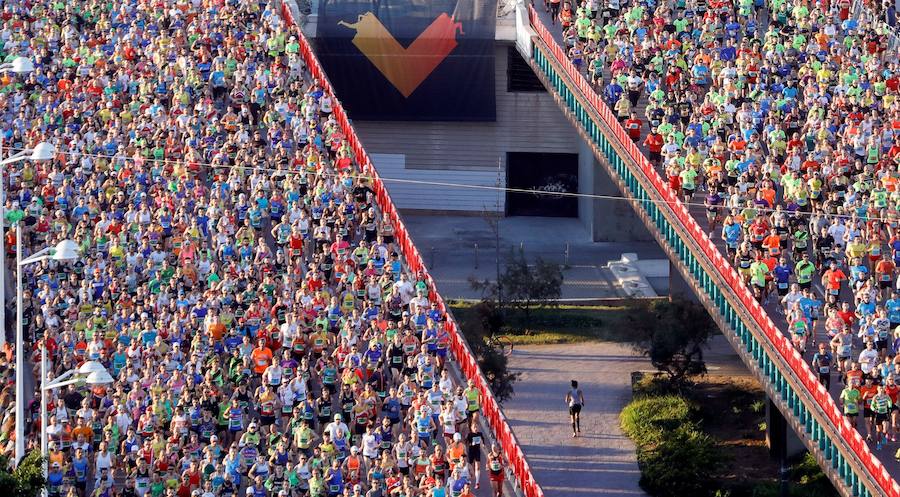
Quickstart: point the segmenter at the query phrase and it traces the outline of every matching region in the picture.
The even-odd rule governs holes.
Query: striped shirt
[[[889,396],[885,394],[876,394],[870,401],[871,410],[876,413],[883,414],[887,414],[892,406],[892,402]]]

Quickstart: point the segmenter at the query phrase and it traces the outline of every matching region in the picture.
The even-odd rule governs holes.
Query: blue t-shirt
[[[801,309],[807,319],[811,319],[818,318],[820,310],[822,306],[822,302],[817,299],[813,299],[806,297],[801,297],[798,302]]]
[[[888,318],[892,324],[900,325],[900,299],[888,299],[885,304],[885,309],[887,310]]]
[[[786,265],[778,265],[773,269],[774,277],[777,283],[787,285],[792,271],[791,267]],[[782,286],[782,288],[786,288],[786,286]]]
[[[862,316],[866,316],[874,314],[876,306],[874,302],[860,302],[857,306],[857,310]]]

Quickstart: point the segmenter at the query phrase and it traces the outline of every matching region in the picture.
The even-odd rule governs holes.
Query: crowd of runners
[[[310,78],[300,55],[300,43],[275,6],[246,0],[13,2],[5,2],[0,17],[0,58],[32,58],[37,70],[27,75],[4,74],[0,80],[0,110],[6,155],[49,140],[58,150],[54,161],[20,163],[4,172],[7,219],[24,227],[23,241],[6,230],[7,261],[21,242],[26,255],[69,238],[82,247],[82,258],[72,264],[47,261],[24,270],[26,336],[36,379],[42,346],[48,351],[52,378],[88,361],[100,361],[116,381],[89,389],[75,384],[49,395],[49,496],[224,497],[325,496],[468,497],[482,486],[501,496],[506,463],[497,446],[490,447],[479,429],[480,392],[474,386],[455,383],[448,368],[450,338],[421,274],[408,274],[394,241],[393,228],[380,211],[332,114],[333,99]],[[2,367],[4,412],[0,437],[3,453],[11,455],[14,444],[11,348]],[[39,448],[39,398],[36,391],[30,403],[29,449]]]
[[[622,0],[547,0],[543,6],[562,30],[562,39],[572,63],[590,80],[633,139],[667,178],[670,187],[706,222],[706,228],[786,334],[807,357],[824,382],[840,400],[845,412],[878,450],[900,436],[898,369],[900,365],[900,172],[900,70],[891,34],[869,6],[844,0],[786,2],[782,0],[679,0],[658,2]]]

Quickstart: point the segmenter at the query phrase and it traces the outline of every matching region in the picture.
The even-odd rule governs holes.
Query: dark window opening
[[[506,191],[506,215],[513,216],[578,217],[578,197],[563,194],[578,192],[578,155],[559,153],[519,153],[509,152],[507,156],[507,188],[528,190],[528,193]]]
[[[546,90],[542,83],[528,64],[517,50],[515,46],[508,46],[507,87],[507,92],[542,92]]]

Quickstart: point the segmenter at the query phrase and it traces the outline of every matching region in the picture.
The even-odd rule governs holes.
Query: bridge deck
[[[892,476],[897,477],[900,473],[900,462],[894,456],[895,452],[900,450],[900,437],[897,442],[888,442],[880,451],[876,451],[875,444],[871,443],[870,448]],[[707,223],[702,194],[699,189],[689,207],[690,213],[700,226],[706,227]],[[535,2],[535,9],[544,25],[550,29],[555,40],[560,46],[564,46],[561,30],[558,23],[552,27],[550,14],[544,11],[540,2]],[[787,330],[786,316],[780,310],[780,306],[773,297],[772,301],[763,306],[768,314],[779,330]],[[838,401],[843,385],[840,380],[838,373],[833,372],[829,392],[834,399]],[[647,94],[642,94],[640,101],[635,110],[642,120],[647,103]],[[710,236],[723,256],[725,255],[725,244],[717,232]],[[815,350],[814,344],[810,341],[804,358],[809,362]],[[853,350],[857,351],[854,355],[864,348],[860,339],[855,337]],[[647,133],[646,127],[642,132],[641,139],[638,143],[642,152],[647,153],[646,149],[641,142]],[[818,298],[823,299],[823,288],[817,284],[814,289]],[[866,433],[861,418],[858,424],[860,432],[864,437]],[[819,338],[825,335],[820,321],[817,332]],[[852,297],[844,288],[841,298],[849,298],[852,302]],[[604,79],[608,82],[610,74],[607,68],[604,72]],[[665,178],[663,169],[659,166],[657,169]]]

